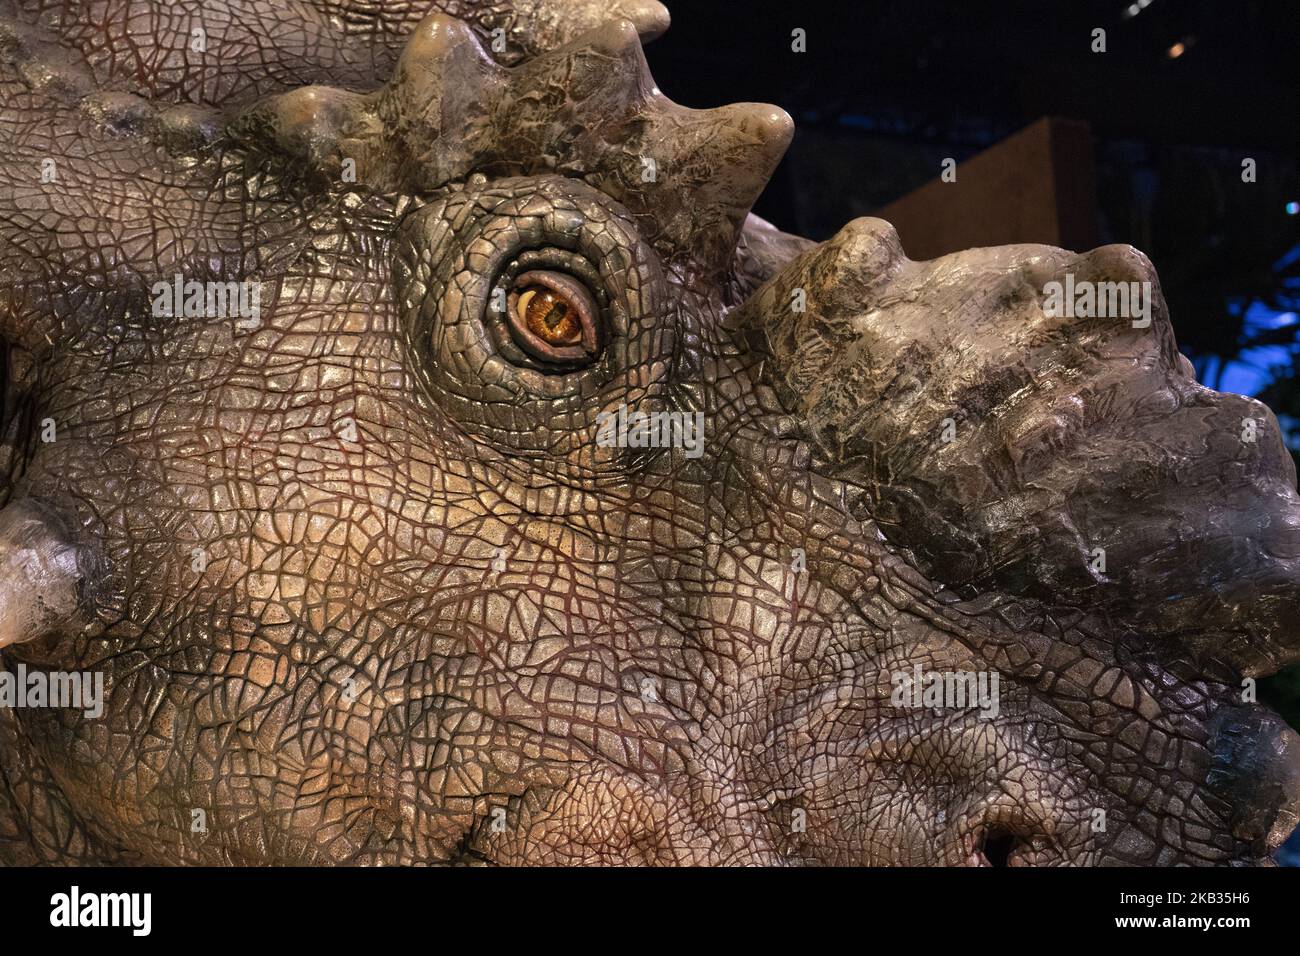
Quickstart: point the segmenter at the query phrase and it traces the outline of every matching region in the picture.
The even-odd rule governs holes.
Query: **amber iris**
[[[581,342],[582,322],[577,308],[562,295],[544,286],[534,285],[528,287],[520,293],[517,306],[518,313],[530,331],[545,343],[560,347],[576,345]]]

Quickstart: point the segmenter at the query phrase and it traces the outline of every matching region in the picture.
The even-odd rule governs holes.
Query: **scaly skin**
[[[654,3],[203,4],[206,53],[187,52],[194,20],[180,4],[8,2],[0,6],[0,336],[6,345],[0,471],[0,656],[5,666],[104,672],[104,717],[65,708],[0,709],[0,861],[21,863],[982,864],[1008,837],[1010,864],[1262,862],[1297,822],[1300,743],[1277,717],[1244,699],[1242,682],[1300,658],[1293,630],[1300,529],[1294,470],[1266,408],[1199,387],[1180,358],[1159,298],[1151,325],[1046,316],[1040,290],[1055,277],[1156,281],[1149,262],[1124,246],[1078,256],[1048,247],[1002,247],[911,264],[886,223],[859,219],[817,246],[746,215],[792,134],[784,113],[753,104],[697,113],[672,105],[652,85],[639,46],[668,22]],[[490,301],[498,282],[532,267],[577,277],[597,301],[602,340],[591,365],[552,367],[521,350]],[[153,314],[151,288],[176,276],[263,283],[261,324]],[[1000,713],[894,706],[892,675],[916,667],[998,673]],[[619,408],[704,413],[705,451],[607,447],[597,441],[599,413]]]

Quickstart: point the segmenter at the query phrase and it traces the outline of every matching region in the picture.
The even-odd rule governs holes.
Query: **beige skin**
[[[107,39],[157,56],[105,59],[86,19],[23,8],[1,24],[7,166],[0,170],[0,333],[7,346],[1,560],[33,547],[55,571],[6,576],[0,608],[4,663],[106,672],[105,718],[58,710],[0,710],[0,858],[9,862],[1133,864],[1261,862],[1296,824],[1300,744],[1277,717],[1242,699],[1242,681],[1297,659],[1286,625],[1295,592],[1295,476],[1267,409],[1198,387],[1180,361],[1159,299],[1149,327],[1045,315],[1041,288],[1060,275],[1159,283],[1138,252],[1009,247],[910,264],[887,223],[859,219],[816,247],[745,215],[792,133],[784,113],[758,104],[684,111],[653,88],[638,43],[667,25],[660,8],[580,5],[571,19],[544,3],[370,23],[374,76],[323,19],[302,26],[315,40],[270,72],[240,56],[180,58],[183,37],[158,30]],[[602,323],[594,355],[555,367],[529,354],[491,303],[495,285],[540,268],[586,283]],[[261,324],[153,315],[147,291],[175,275],[263,283]],[[597,416],[620,407],[705,414],[704,455],[597,443]],[[950,707],[910,709],[891,701],[896,673],[925,670],[998,673],[997,717]],[[256,4],[208,30],[208,44],[244,50],[268,9]],[[513,39],[501,65],[483,45],[501,23]],[[58,142],[58,187],[30,181]],[[57,441],[35,442],[32,422],[56,421]],[[1239,438],[1241,418],[1259,419],[1256,441]],[[1086,560],[1096,545],[1110,558],[1103,573]]]

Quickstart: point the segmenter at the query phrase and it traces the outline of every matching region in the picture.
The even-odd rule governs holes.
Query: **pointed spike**
[[[393,76],[379,96],[378,112],[382,135],[398,136],[408,159],[395,163],[415,180],[410,185],[417,189],[432,189],[465,175],[474,165],[483,148],[484,125],[493,103],[499,101],[506,79],[506,70],[494,63],[468,25],[445,15],[432,14],[419,23],[404,49]]]
[[[554,115],[568,117],[579,112],[594,125],[604,124],[614,117],[634,113],[657,91],[644,56],[636,27],[631,21],[621,19],[607,21],[552,53],[534,60],[517,69],[511,79],[511,91],[521,93],[532,90],[563,89],[568,93],[567,102],[556,104]]]
[[[712,257],[730,259],[750,210],[783,157],[793,137],[793,121],[784,110],[768,104],[742,103],[707,111],[715,121],[715,132],[708,142],[708,159],[714,173],[703,186],[702,197],[723,216],[728,229],[718,237],[721,247]]]
[[[773,105],[742,103],[711,110],[689,110],[670,101],[656,88],[640,44],[646,23],[623,19],[609,20],[564,46],[510,69],[494,63],[469,25],[438,13],[423,19],[407,42],[390,82],[373,97],[314,88],[274,99],[267,125],[328,171],[346,135],[347,155],[358,157],[358,172],[371,187],[430,192],[480,169],[499,175],[561,174],[585,180],[625,205],[638,220],[645,235],[668,259],[712,273],[726,268],[732,260],[747,214],[789,145],[794,127],[788,114]]]
[[[711,110],[692,110],[675,104],[658,90],[645,60],[636,26],[624,19],[610,22],[512,72],[509,100],[530,104],[526,122],[517,124],[525,133],[503,126],[489,150],[500,158],[536,155],[551,158],[552,168],[583,177],[628,207],[643,222],[648,236],[672,255],[697,254],[708,270],[722,268],[730,261],[746,217],[793,137],[791,117],[773,105],[743,103]],[[552,105],[536,91],[566,89],[568,96]]]
[[[337,173],[345,151],[344,143],[365,128],[366,97],[352,92],[324,86],[310,85],[286,93],[274,95],[258,102],[238,116],[230,125],[230,131],[237,138],[277,156],[292,157],[306,164],[311,172],[332,176]]]
[[[51,508],[32,499],[23,499],[0,509],[0,647],[78,631],[85,622],[86,587],[90,562],[85,550],[72,543],[66,530]]]
[[[606,21],[567,44],[566,48],[579,53],[586,51],[618,57],[634,56],[640,62],[644,62],[638,29],[634,23],[624,18],[613,18]]]
[[[805,244],[731,315],[727,322],[737,330],[749,330],[761,338],[762,350],[772,357],[771,368],[781,390],[800,414],[808,415],[828,377],[828,350],[835,351],[835,343],[854,338],[854,318],[864,306],[864,296],[879,296],[884,285],[909,264],[894,226],[878,218],[862,217],[845,224],[833,237],[817,245]],[[860,420],[866,415],[863,404],[843,401],[835,406],[835,422]],[[790,307],[796,291],[801,290],[802,310]],[[863,391],[863,403],[870,397]]]
[[[682,108],[654,90],[645,107],[620,119],[622,128],[604,138],[620,145],[600,158],[598,184],[630,209],[653,220],[652,239],[677,254],[693,254],[709,272],[725,268],[731,260],[750,208],[765,186],[791,139],[793,128],[790,118],[779,108],[762,104],[738,104],[707,111]]]
[[[668,10],[656,0],[540,0],[534,8],[531,28],[535,33],[542,24],[555,22],[554,33],[568,38],[568,42],[611,20],[625,20],[633,23],[642,43],[648,43],[660,36],[669,28],[671,20]]]
[[[616,0],[607,7],[607,14],[632,22],[636,28],[642,44],[648,43],[662,35],[667,31],[671,23],[670,13],[667,8],[656,0]]]
[[[651,218],[655,237],[678,252],[689,250],[704,259],[707,268],[720,268],[730,261],[748,213],[793,137],[793,121],[781,108],[764,104],[742,103],[709,110],[691,110],[672,102],[657,89],[645,58],[635,24],[617,19],[585,34],[564,47],[521,68],[511,93],[521,94],[540,81],[544,86],[562,84],[571,94],[551,118],[556,140],[568,136],[568,142],[550,144],[568,148],[559,166],[586,175],[637,214]],[[585,135],[573,136],[574,127],[584,127]]]
[[[433,13],[423,19],[411,34],[399,58],[390,86],[401,85],[413,97],[441,94],[445,88],[447,79],[461,72],[473,72],[480,67],[485,74],[494,65],[492,59],[482,47],[473,31],[466,23],[440,13]]]

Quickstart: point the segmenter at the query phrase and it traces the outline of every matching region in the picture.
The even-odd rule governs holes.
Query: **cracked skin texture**
[[[677,108],[653,86],[639,46],[668,26],[656,3],[205,3],[205,53],[190,50],[192,18],[168,4],[0,2],[0,385],[0,656],[5,666],[105,672],[104,717],[67,709],[0,709],[0,861],[11,863],[986,864],[1054,865],[1261,863],[1297,823],[1300,741],[1275,715],[1243,699],[1241,682],[1300,659],[1294,629],[1300,537],[1294,472],[1270,412],[1252,401],[1203,389],[1177,354],[1151,263],[1127,246],[1082,253],[1019,245],[910,263],[887,223],[861,218],[817,246],[746,215],[792,134],[775,107]],[[523,348],[491,294],[527,268],[564,273],[591,293],[601,348],[579,362],[551,364]],[[1062,276],[1154,283],[1153,324],[1045,316],[1042,286]],[[893,707],[891,673],[923,669],[998,672],[1000,713]],[[259,321],[154,315],[151,287],[175,277],[262,283]],[[598,413],[619,408],[704,413],[704,453],[598,444]]]

